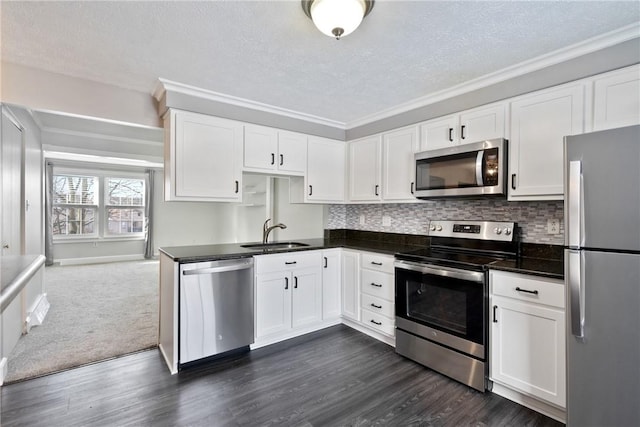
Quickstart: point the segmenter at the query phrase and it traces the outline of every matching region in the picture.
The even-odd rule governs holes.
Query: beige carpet
[[[8,375],[4,383],[19,381],[150,348],[157,345],[158,326],[158,285],[159,263],[153,260],[74,266],[51,266],[45,268],[45,288],[51,306],[43,324],[32,328],[29,334],[22,337],[8,359]]]

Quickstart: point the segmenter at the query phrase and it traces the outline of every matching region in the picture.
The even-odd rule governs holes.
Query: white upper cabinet
[[[382,194],[384,201],[415,201],[413,195],[415,174],[414,155],[419,149],[419,135],[417,125],[383,134]]]
[[[307,170],[304,194],[304,202],[344,202],[345,198],[345,178],[346,174],[345,169],[346,164],[345,153],[345,142],[317,137],[308,137]],[[292,180],[292,187],[294,183]]]
[[[349,154],[349,201],[381,201],[381,171],[382,139],[380,135],[366,138],[349,142],[348,144]]]
[[[505,117],[506,103],[501,102],[480,107],[428,121],[420,125],[420,150],[423,151],[450,147],[454,145],[477,142],[484,140],[505,137]]]
[[[594,114],[593,127],[594,131],[640,124],[640,65],[636,65],[602,75],[594,78]]]
[[[583,133],[585,128],[585,112],[584,103],[586,86],[583,82],[553,88],[528,94],[514,99],[510,104],[511,114],[511,133],[509,149],[509,200],[530,200],[563,199],[563,136]]]
[[[420,150],[423,151],[450,147],[458,143],[457,131],[459,120],[459,115],[456,114],[436,119],[430,120],[420,125]]]
[[[243,141],[243,123],[200,114],[175,110],[170,110],[165,122],[165,200],[198,201],[241,201]]]
[[[296,175],[303,175],[306,169],[307,139],[306,135],[283,131],[267,127],[251,125],[246,125],[244,136],[244,171]]]
[[[419,148],[419,135],[417,125],[349,142],[349,201],[355,202],[406,201],[416,201],[412,194],[414,177],[414,154]]]

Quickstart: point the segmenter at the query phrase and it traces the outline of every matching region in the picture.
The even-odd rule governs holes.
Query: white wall
[[[2,89],[0,101],[14,104],[27,106],[33,109],[57,111],[152,126],[162,126],[157,110],[156,102],[150,93],[139,92],[83,79],[71,77],[38,69],[6,62],[2,62],[0,66],[2,70],[0,85]]]
[[[289,178],[274,178],[274,186],[273,205],[274,213],[273,224],[280,222],[287,226],[285,230],[276,229],[272,232],[273,236],[273,240],[284,240],[288,241],[297,239],[314,238],[321,238],[324,234],[324,206],[313,204],[293,204],[289,203]]]

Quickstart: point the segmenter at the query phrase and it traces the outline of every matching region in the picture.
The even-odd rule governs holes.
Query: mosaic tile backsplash
[[[563,201],[533,202],[508,202],[504,200],[482,200],[436,200],[413,204],[375,204],[353,205],[330,205],[327,225],[327,229],[348,229],[423,235],[427,233],[427,228],[429,220],[483,220],[516,222],[521,229],[521,241],[530,243],[562,245],[564,241]],[[547,220],[556,218],[560,221],[560,234],[548,234],[547,229]],[[390,226],[383,226],[383,215],[390,218]],[[360,224],[361,214],[365,219],[365,225]]]

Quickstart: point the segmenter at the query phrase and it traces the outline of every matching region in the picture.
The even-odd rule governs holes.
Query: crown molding
[[[162,78],[160,78],[152,95],[159,103],[166,92],[173,92],[195,97],[221,103],[264,112],[336,128],[346,131],[345,123],[283,108],[247,99],[208,90],[196,87]]]
[[[635,23],[618,29],[580,42],[569,46],[528,60],[455,86],[430,94],[362,118],[346,123],[346,128],[350,129],[365,125],[457,96],[536,71],[609,47],[640,37],[640,22]]]
[[[108,134],[79,131],[49,127],[41,127],[41,132],[46,133],[77,137],[88,139],[104,140],[108,141],[119,142],[148,146],[163,146],[164,142],[163,143],[162,129],[159,130],[159,134],[160,138],[157,140],[153,140],[121,136],[109,135]]]

